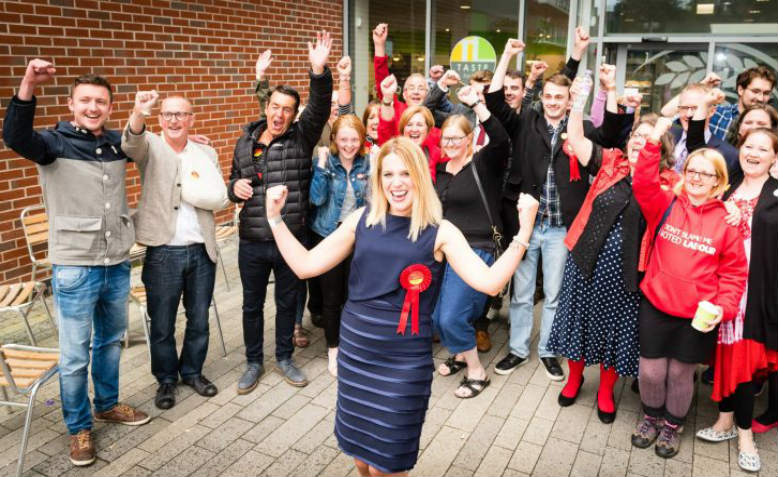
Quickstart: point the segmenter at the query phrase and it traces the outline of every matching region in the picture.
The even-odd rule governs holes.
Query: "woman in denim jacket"
[[[312,226],[314,245],[333,232],[350,213],[365,205],[365,200],[369,175],[369,162],[365,145],[366,131],[364,126],[357,116],[350,114],[339,117],[332,127],[330,148],[319,148],[309,194],[310,201],[316,208],[314,212]],[[339,340],[340,315],[347,296],[347,285],[350,266],[350,257],[320,277],[325,336],[328,348],[328,370],[333,376],[337,376],[337,355]]]

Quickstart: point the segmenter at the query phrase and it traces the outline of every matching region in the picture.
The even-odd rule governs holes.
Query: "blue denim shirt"
[[[315,208],[311,229],[320,236],[325,237],[332,233],[337,227],[347,189],[346,181],[348,176],[355,194],[357,207],[362,207],[365,203],[365,199],[369,178],[369,162],[365,156],[355,156],[351,170],[348,174],[337,156],[330,154],[327,160],[325,168],[319,168],[318,161],[314,161],[314,170],[309,193],[309,200]]]

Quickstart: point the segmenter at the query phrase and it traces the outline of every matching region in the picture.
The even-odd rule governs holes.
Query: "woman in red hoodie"
[[[659,177],[660,148],[659,139],[672,126],[669,119],[660,117],[639,157],[633,177],[633,192],[647,221],[649,230],[657,232],[641,288],[644,295],[639,312],[640,355],[639,372],[641,401],[645,415],[632,436],[632,444],[643,449],[656,441],[655,453],[667,459],[677,454],[680,446],[679,429],[684,421],[693,397],[693,375],[698,363],[707,362],[715,349],[718,323],[735,319],[747,279],[747,264],[740,231],[724,222],[728,212],[719,197],[726,190],[728,182],[726,162],[718,151],[706,148],[697,150],[689,155],[682,171],[682,179],[672,191],[661,188]],[[718,308],[718,317],[703,331],[697,331],[690,324],[701,301],[708,301]]]

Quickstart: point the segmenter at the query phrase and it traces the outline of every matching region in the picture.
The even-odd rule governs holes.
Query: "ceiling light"
[[[460,4],[460,9],[464,10],[468,10],[472,8],[471,7],[470,5],[462,4],[461,6]]]
[[[496,31],[497,33],[501,33],[501,29],[497,28]]]
[[[749,10],[749,13],[755,15],[761,13],[760,10]]]
[[[698,3],[697,6],[696,10],[696,14],[701,15],[713,14],[714,12],[714,6],[716,6],[712,3]]]

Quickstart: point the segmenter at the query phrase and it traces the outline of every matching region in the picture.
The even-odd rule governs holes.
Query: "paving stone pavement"
[[[164,412],[153,406],[156,383],[150,371],[138,310],[130,304],[130,346],[121,353],[120,399],[153,415],[152,422],[139,428],[96,423],[94,431],[98,451],[96,464],[86,468],[74,468],[67,457],[68,439],[59,404],[59,388],[55,379],[39,392],[25,463],[25,476],[185,476],[297,475],[358,476],[352,460],[339,450],[333,434],[336,383],[326,370],[326,347],[322,330],[311,326],[307,315],[304,326],[312,331],[310,347],[296,351],[294,357],[311,382],[305,389],[287,385],[274,369],[274,319],[265,320],[265,356],[271,357],[258,387],[249,395],[237,395],[235,384],[245,365],[241,320],[241,290],[236,261],[236,247],[233,243],[223,250],[231,289],[227,288],[221,270],[217,271],[216,297],[228,354],[223,357],[212,318],[210,351],[203,373],[219,387],[219,394],[207,400],[184,386],[178,386],[176,407]],[[668,461],[655,456],[653,449],[632,449],[629,438],[640,415],[639,397],[629,390],[629,380],[621,379],[617,385],[618,417],[612,425],[601,424],[596,414],[597,367],[587,369],[585,383],[576,405],[561,410],[555,401],[562,385],[548,380],[536,356],[508,377],[491,373],[494,364],[507,352],[507,306],[503,307],[491,326],[493,350],[480,356],[490,371],[492,383],[477,399],[461,400],[452,395],[459,380],[435,375],[428,414],[422,433],[420,455],[412,475],[429,476],[660,476],[746,476],[737,466],[737,441],[710,445],[694,438],[695,431],[714,422],[717,407],[709,400],[710,387],[700,384],[688,420],[679,455]],[[0,408],[0,475],[14,475],[23,416],[21,412]],[[756,437],[763,465],[760,476],[778,476],[777,430]],[[11,315],[3,315],[0,322],[0,343],[28,343],[20,321]],[[40,345],[57,346],[56,334],[37,308],[30,317]],[[434,350],[436,366],[447,357],[447,351],[436,343]],[[265,306],[265,316],[275,316],[271,292]],[[766,392],[757,400],[757,412],[766,407]],[[177,334],[180,345],[184,318],[181,314]],[[138,267],[133,270],[133,283],[140,283]]]

